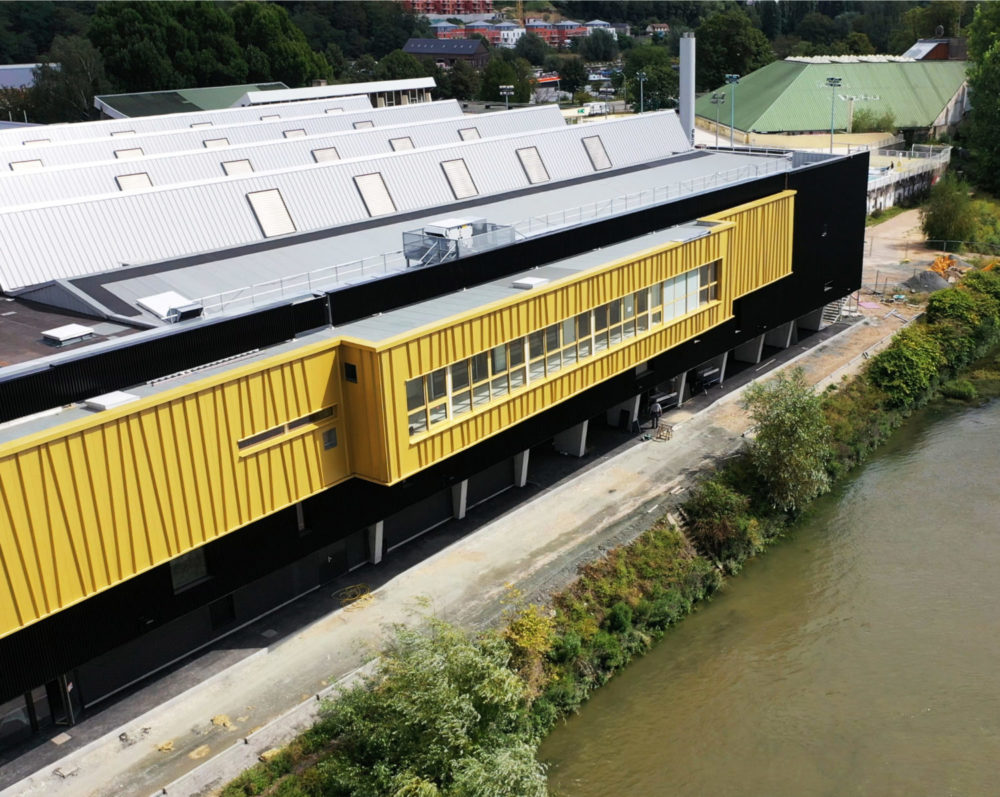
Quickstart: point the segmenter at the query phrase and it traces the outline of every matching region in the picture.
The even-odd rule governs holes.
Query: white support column
[[[515,487],[522,487],[526,486],[528,477],[530,453],[530,448],[515,454],[513,459],[514,483]]]
[[[726,373],[726,369],[728,361],[729,352],[725,351],[722,356],[720,366],[720,385],[724,384]]]
[[[792,344],[792,337],[795,325],[794,321],[790,321],[775,328],[769,331],[765,335],[765,341],[767,345],[773,346],[786,349]]]
[[[808,331],[818,331],[825,328],[826,324],[823,320],[823,306],[799,318],[797,322],[799,328]]]
[[[584,457],[586,450],[586,439],[589,420],[574,426],[555,435],[554,440],[554,446],[558,452],[578,457]]]
[[[372,564],[378,564],[382,561],[383,555],[383,529],[384,525],[383,521],[379,521],[368,527],[368,536],[370,560]]]
[[[637,422],[640,408],[641,395],[637,395],[629,399],[613,406],[606,410],[606,419],[609,426],[618,427],[620,424],[621,412],[628,412],[627,428],[631,429],[633,424]]]
[[[677,407],[679,408],[683,403],[685,396],[684,396],[686,385],[687,372],[685,370],[678,378],[678,402]]]
[[[452,495],[453,516],[457,521],[465,518],[467,510],[468,488],[468,480],[466,479],[458,483],[453,485],[451,489]]]
[[[747,342],[736,347],[733,351],[734,361],[755,364],[760,362],[762,357],[764,342],[764,335],[760,335],[755,338]]]

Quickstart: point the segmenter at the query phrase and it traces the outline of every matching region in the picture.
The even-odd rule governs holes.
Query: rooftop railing
[[[517,237],[526,238],[655,205],[688,195],[744,180],[789,170],[792,164],[785,158],[761,158],[759,162],[680,181],[672,185],[653,188],[587,204],[582,206],[524,219],[511,224]],[[294,298],[340,285],[347,285],[404,270],[408,265],[401,249],[358,260],[323,267],[201,297],[193,301],[202,305],[204,316],[243,310],[270,304],[285,298]]]

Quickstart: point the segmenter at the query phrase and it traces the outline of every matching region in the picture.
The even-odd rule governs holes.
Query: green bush
[[[909,408],[926,399],[937,381],[940,370],[946,363],[938,343],[922,325],[911,325],[898,333],[889,347],[874,357],[867,372],[874,385],[885,393],[889,406]]]
[[[701,483],[681,508],[687,520],[687,533],[699,552],[717,562],[729,560],[742,560],[760,549],[763,543],[760,533],[760,523],[749,513],[750,499],[717,479],[710,479]]]
[[[973,401],[978,398],[978,394],[974,385],[968,379],[956,379],[942,384],[940,391],[945,397],[967,401]]]
[[[608,614],[606,620],[607,626],[610,631],[618,633],[626,633],[631,630],[633,619],[633,610],[629,605],[621,601],[614,604]]]

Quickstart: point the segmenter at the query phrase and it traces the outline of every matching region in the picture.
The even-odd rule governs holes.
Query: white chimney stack
[[[680,123],[692,146],[694,142],[695,69],[695,36],[693,32],[684,32],[680,38],[679,91],[679,111]]]

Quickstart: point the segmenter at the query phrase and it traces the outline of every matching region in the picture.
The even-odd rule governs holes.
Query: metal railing
[[[749,164],[655,188],[632,193],[544,215],[527,218],[509,225],[522,238],[621,214],[738,181],[789,170],[792,164],[786,159],[762,159],[759,163]],[[307,295],[343,283],[363,280],[406,269],[407,262],[401,249],[354,261],[327,266],[201,297],[193,301],[202,305],[204,316],[265,305],[284,298]]]

